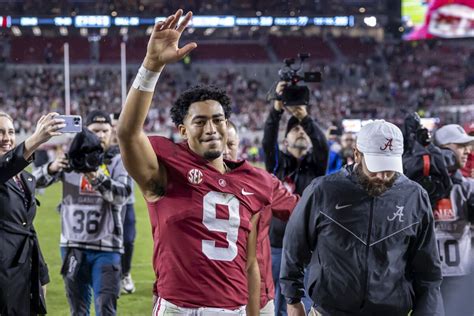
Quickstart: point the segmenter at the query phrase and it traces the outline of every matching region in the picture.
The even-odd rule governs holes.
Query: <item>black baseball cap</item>
[[[285,134],[285,138],[291,130],[298,125],[301,125],[299,120],[294,116],[291,116],[289,120],[288,121],[286,130]]]
[[[85,121],[85,125],[88,126],[94,123],[106,123],[110,125],[112,125],[110,117],[107,113],[101,110],[94,110],[88,114]]]

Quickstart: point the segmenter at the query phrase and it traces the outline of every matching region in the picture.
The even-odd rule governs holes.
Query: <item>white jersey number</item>
[[[437,240],[442,268],[443,276],[460,276],[468,274],[470,270],[470,262],[471,240],[470,228],[467,224],[461,234],[454,235],[442,232],[437,232]]]
[[[87,212],[82,210],[76,209],[73,213],[74,219],[75,217],[76,222],[74,226],[72,226],[74,233],[78,234],[82,234],[86,230],[88,234],[96,234],[99,228],[99,223],[100,213],[97,211],[91,211]]]
[[[444,243],[444,247],[441,247],[439,239],[437,242],[440,255],[440,260],[450,267],[455,267],[459,266],[460,262],[460,255],[459,244],[457,240],[445,240]]]
[[[62,204],[61,207],[62,218],[61,235],[66,241],[83,242],[98,242],[113,232],[114,227],[114,223],[111,212],[107,212],[101,213],[100,209],[100,205],[74,205]]]
[[[231,261],[236,257],[238,252],[237,245],[238,234],[240,223],[240,216],[239,212],[240,202],[234,195],[211,191],[204,196],[203,201],[203,223],[209,231],[221,232],[226,233],[226,238],[229,246],[225,248],[215,246],[216,242],[213,240],[202,240],[202,251],[210,260]],[[217,205],[222,205],[227,206],[229,213],[229,219],[217,219]]]

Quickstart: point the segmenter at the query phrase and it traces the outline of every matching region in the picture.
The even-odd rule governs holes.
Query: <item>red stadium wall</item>
[[[44,63],[47,55],[51,56],[50,63],[61,63],[63,59],[63,46],[65,42],[69,42],[70,59],[73,63],[90,61],[90,45],[87,39],[79,36],[75,37],[49,37],[27,36],[20,37],[15,37],[11,39],[11,56],[10,60],[14,63]]]

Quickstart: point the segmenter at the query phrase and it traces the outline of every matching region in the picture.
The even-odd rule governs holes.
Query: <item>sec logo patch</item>
[[[189,183],[197,185],[201,183],[203,179],[203,175],[201,171],[197,169],[192,169],[187,173]]]

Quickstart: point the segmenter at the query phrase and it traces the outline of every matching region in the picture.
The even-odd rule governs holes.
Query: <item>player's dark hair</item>
[[[224,111],[225,118],[229,117],[231,113],[230,99],[225,92],[225,91],[215,86],[197,85],[183,92],[176,101],[170,111],[172,120],[176,126],[182,124],[185,118],[188,113],[189,108],[191,104],[196,102],[210,100],[214,100],[220,103]]]

